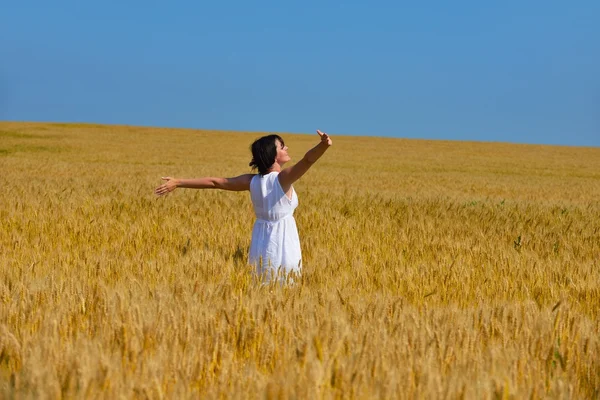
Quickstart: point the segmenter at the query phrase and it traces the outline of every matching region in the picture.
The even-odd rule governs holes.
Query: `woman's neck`
[[[281,172],[281,166],[276,162],[269,168],[268,173],[275,172]]]

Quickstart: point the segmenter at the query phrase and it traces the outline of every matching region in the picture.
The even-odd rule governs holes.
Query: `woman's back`
[[[259,174],[253,177],[250,186],[251,197],[257,219],[274,222],[282,219],[291,216],[298,205],[298,199],[294,190],[292,189],[291,199],[284,193],[279,181],[277,172],[272,172],[263,176]]]
[[[291,200],[284,192],[279,182],[277,171],[264,175],[257,175],[253,177],[250,186],[251,197],[257,219],[254,225],[249,255],[249,263],[255,266],[257,275],[268,282],[278,274],[282,279],[291,272],[300,273],[301,267],[301,253],[299,237],[293,213],[298,204],[298,198],[293,188]]]

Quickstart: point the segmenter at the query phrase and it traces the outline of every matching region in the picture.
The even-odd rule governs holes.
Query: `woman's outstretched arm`
[[[219,189],[233,191],[242,191],[250,189],[250,182],[254,174],[245,174],[237,177],[229,178],[208,177],[191,179],[183,179],[168,177],[162,177],[166,182],[155,189],[155,194],[159,196],[167,194],[178,188],[209,189]]]
[[[297,163],[291,167],[283,169],[279,174],[278,178],[284,192],[285,194],[290,189],[291,185],[306,173],[310,168],[325,152],[332,144],[332,141],[328,134],[317,130],[317,132],[321,139],[320,143],[306,153],[304,157]]]

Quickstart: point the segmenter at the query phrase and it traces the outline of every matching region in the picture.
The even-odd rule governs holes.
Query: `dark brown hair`
[[[251,146],[252,157],[253,157],[249,165],[253,169],[257,169],[261,175],[265,175],[274,163],[277,155],[277,146],[276,142],[278,139],[282,146],[284,146],[283,140],[279,135],[274,134],[262,137],[254,141]]]

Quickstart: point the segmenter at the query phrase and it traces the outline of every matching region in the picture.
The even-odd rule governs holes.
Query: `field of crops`
[[[249,172],[249,144],[262,134],[93,125],[0,122],[0,398],[90,397],[95,398],[476,398],[599,398],[600,389],[600,148],[587,148],[354,137],[329,132],[335,144],[295,187],[301,203],[295,213],[304,254],[302,281],[290,287],[262,287],[253,282],[246,261],[254,217],[249,193],[180,189],[161,199],[152,194],[161,177],[233,176]],[[319,141],[317,135],[282,135],[295,161]]]

